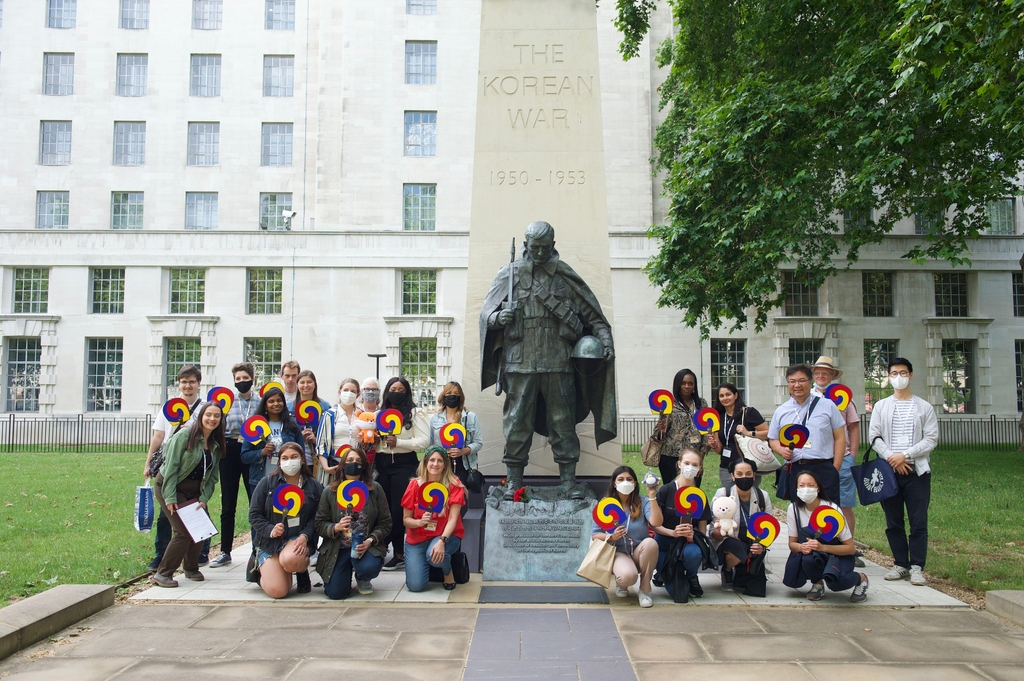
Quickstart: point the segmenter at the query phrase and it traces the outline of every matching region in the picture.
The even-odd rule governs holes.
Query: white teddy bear
[[[738,508],[737,502],[732,497],[726,496],[714,500],[712,508],[713,514],[717,520],[720,533],[724,536],[736,538],[738,533],[738,524],[735,519]]]

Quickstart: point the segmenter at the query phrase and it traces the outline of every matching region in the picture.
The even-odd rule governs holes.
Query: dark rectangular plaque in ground
[[[609,604],[607,594],[605,590],[595,586],[589,587],[565,586],[511,586],[483,585],[478,603],[571,604]]]

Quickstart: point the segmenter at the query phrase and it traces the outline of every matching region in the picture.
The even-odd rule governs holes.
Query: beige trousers
[[[636,546],[631,556],[621,552],[616,552],[613,563],[612,571],[618,588],[625,589],[635,584],[639,575],[640,581],[640,592],[651,593],[651,579],[656,566],[659,553],[658,545],[653,538],[646,538]]]

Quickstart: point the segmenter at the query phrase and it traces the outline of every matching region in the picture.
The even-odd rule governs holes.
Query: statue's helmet
[[[596,336],[588,335],[580,338],[576,343],[571,355],[572,359],[593,359],[600,360],[604,359],[604,349],[603,344]]]

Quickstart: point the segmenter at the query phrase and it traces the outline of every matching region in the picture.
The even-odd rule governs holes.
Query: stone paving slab
[[[388,660],[380,662],[360,660],[339,660],[306,660],[299,664],[289,678],[300,681],[339,681],[339,679],[353,679],[399,681],[452,681],[462,678],[464,662],[460,660],[433,660],[425,663]],[[234,681],[247,681],[241,678]]]
[[[1018,666],[986,665],[979,665],[978,669],[997,681],[1024,681],[1024,667]]]
[[[849,637],[878,659],[899,659],[907,662],[930,663],[940,662],[953,663],[1024,663],[1024,646],[1016,646],[995,636],[949,632],[945,635],[919,635],[913,638],[913,645],[908,645],[906,640],[899,638],[857,636]]]
[[[872,664],[853,664],[842,667],[842,680],[847,681],[877,681],[881,679],[888,681],[978,681],[985,678],[983,674],[965,665],[894,665]],[[835,678],[837,668],[832,665],[809,664],[804,667],[815,679]]]
[[[686,663],[685,670],[687,679],[693,679],[722,681],[815,681],[804,668],[797,664],[730,664]],[[681,681],[679,662],[664,663],[641,662],[633,664],[638,681]],[[839,677],[834,666],[829,676],[824,678],[833,681]]]

